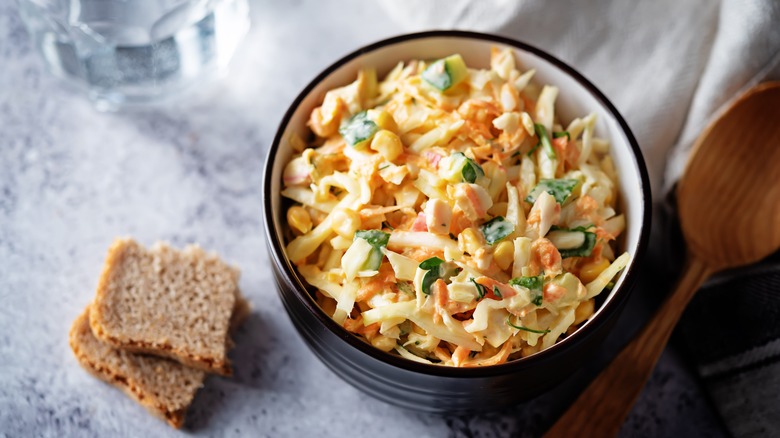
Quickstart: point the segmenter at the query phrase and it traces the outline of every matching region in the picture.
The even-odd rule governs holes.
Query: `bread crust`
[[[184,423],[187,408],[191,403],[195,393],[183,395],[188,399],[184,408],[172,408],[159,399],[156,393],[160,391],[173,391],[180,390],[180,388],[147,388],[130,373],[123,373],[120,369],[112,368],[100,353],[90,349],[85,343],[85,339],[94,335],[90,332],[89,325],[90,305],[85,310],[74,322],[69,334],[69,344],[80,365],[92,375],[122,390],[126,395],[140,404],[157,417],[165,421],[174,428],[180,428]],[[195,381],[201,386],[205,375],[201,372],[188,372]],[[165,360],[152,357],[140,357],[134,358],[139,361],[145,361],[150,364]],[[121,361],[127,357],[118,352],[110,352],[115,354],[115,360]],[[171,362],[172,366],[185,367]],[[94,342],[101,342],[96,338]]]
[[[183,253],[172,249],[163,244],[159,244],[150,251],[143,248],[131,239],[116,239],[109,249],[97,287],[96,296],[89,314],[89,324],[95,336],[102,341],[116,348],[134,352],[150,354],[170,358],[190,367],[227,376],[232,375],[232,367],[227,355],[227,350],[232,343],[228,333],[228,320],[224,321],[224,341],[219,356],[213,356],[194,354],[186,344],[175,345],[165,338],[152,340],[132,337],[111,328],[105,321],[113,311],[108,303],[109,294],[114,276],[121,267],[129,250],[142,251],[148,255],[160,249],[178,254]],[[238,271],[222,263],[214,256],[206,254],[197,247],[188,247],[183,251],[191,251],[208,262],[219,263],[219,268],[230,270],[234,292],[231,296],[225,295],[223,299],[229,301],[230,309],[238,308],[239,300],[243,301],[237,289]],[[232,311],[224,319],[229,319]]]

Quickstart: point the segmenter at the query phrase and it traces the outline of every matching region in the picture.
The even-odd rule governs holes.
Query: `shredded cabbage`
[[[307,143],[303,134],[290,139],[294,153],[284,170],[282,195],[298,208],[288,211],[288,222],[306,226],[291,228],[286,253],[307,283],[318,290],[317,300],[340,325],[381,349],[421,363],[451,366],[490,366],[547,348],[595,312],[592,306],[583,306],[575,321],[574,309],[601,292],[628,263],[628,253],[614,259],[617,239],[627,226],[618,204],[618,171],[609,155],[609,140],[600,138],[595,114],[564,121],[555,106],[561,92],[555,85],[533,83],[534,70],[520,71],[510,47],[490,50],[490,69],[469,68],[452,56],[433,64],[420,59],[398,64],[380,81],[371,67],[362,69],[354,82],[326,92],[321,106],[312,110],[308,124],[316,137]],[[434,72],[438,83],[451,83],[444,93],[420,76],[432,64],[446,67]],[[578,276],[588,270],[596,278],[585,286]]]

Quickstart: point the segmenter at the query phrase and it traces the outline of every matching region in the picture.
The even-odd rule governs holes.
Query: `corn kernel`
[[[369,116],[377,125],[381,129],[390,131],[394,133],[398,133],[398,127],[392,115],[387,112],[383,110],[370,110]]]
[[[512,263],[514,258],[514,246],[512,241],[503,241],[498,244],[495,249],[493,255],[493,259],[499,267],[503,270],[507,270]]]
[[[473,255],[483,246],[481,239],[476,233],[473,228],[467,228],[461,232],[458,236],[458,246],[461,251]]]
[[[595,302],[593,298],[589,300],[583,301],[579,304],[575,310],[575,322],[571,325],[575,326],[578,325],[588,319],[594,312],[595,306]]]
[[[376,133],[370,144],[370,148],[380,153],[386,160],[391,161],[395,160],[403,151],[403,146],[399,136],[388,130],[381,130]]]
[[[301,234],[307,234],[312,228],[312,221],[310,215],[303,207],[297,206],[292,206],[287,213],[287,220],[289,224],[293,229]]]
[[[359,215],[352,210],[340,210],[333,212],[333,221],[331,227],[339,236],[351,240],[354,236],[355,232],[361,227],[361,221]]]
[[[610,262],[606,259],[603,258],[598,261],[594,262],[590,262],[583,265],[580,271],[579,277],[583,284],[587,284],[596,279],[600,273],[610,266]]]
[[[370,342],[374,347],[386,352],[393,350],[396,345],[397,341],[394,339],[384,336],[378,333]]]

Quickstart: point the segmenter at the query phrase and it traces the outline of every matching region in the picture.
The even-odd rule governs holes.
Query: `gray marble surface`
[[[312,77],[336,58],[361,45],[402,32],[368,1],[306,1],[253,3],[253,29],[239,50],[228,79],[188,99],[154,109],[117,114],[96,113],[87,101],[47,74],[33,49],[12,1],[0,3],[0,434],[7,436],[267,436],[298,436],[307,431],[318,436],[448,436],[457,437],[536,436],[543,432],[658,304],[665,289],[651,265],[620,324],[595,359],[553,391],[537,399],[505,411],[441,417],[408,412],[371,399],[340,380],[320,363],[297,336],[273,288],[261,222],[260,186],[264,152],[289,102]],[[242,268],[241,288],[255,309],[237,337],[234,378],[210,377],[190,412],[186,431],[174,431],[115,389],[92,378],[79,367],[67,344],[67,332],[72,321],[92,298],[106,249],[115,236],[130,235],[147,244],[163,239],[179,245],[195,241]],[[672,346],[666,350],[651,380],[623,428],[622,436],[723,436],[725,431],[681,354]],[[318,17],[330,13],[327,23]]]

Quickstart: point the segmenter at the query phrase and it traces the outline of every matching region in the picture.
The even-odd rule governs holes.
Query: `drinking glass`
[[[18,0],[21,16],[46,64],[54,74],[77,84],[86,90],[98,109],[110,110],[156,102],[200,86],[224,72],[237,46],[249,28],[247,0]]]

